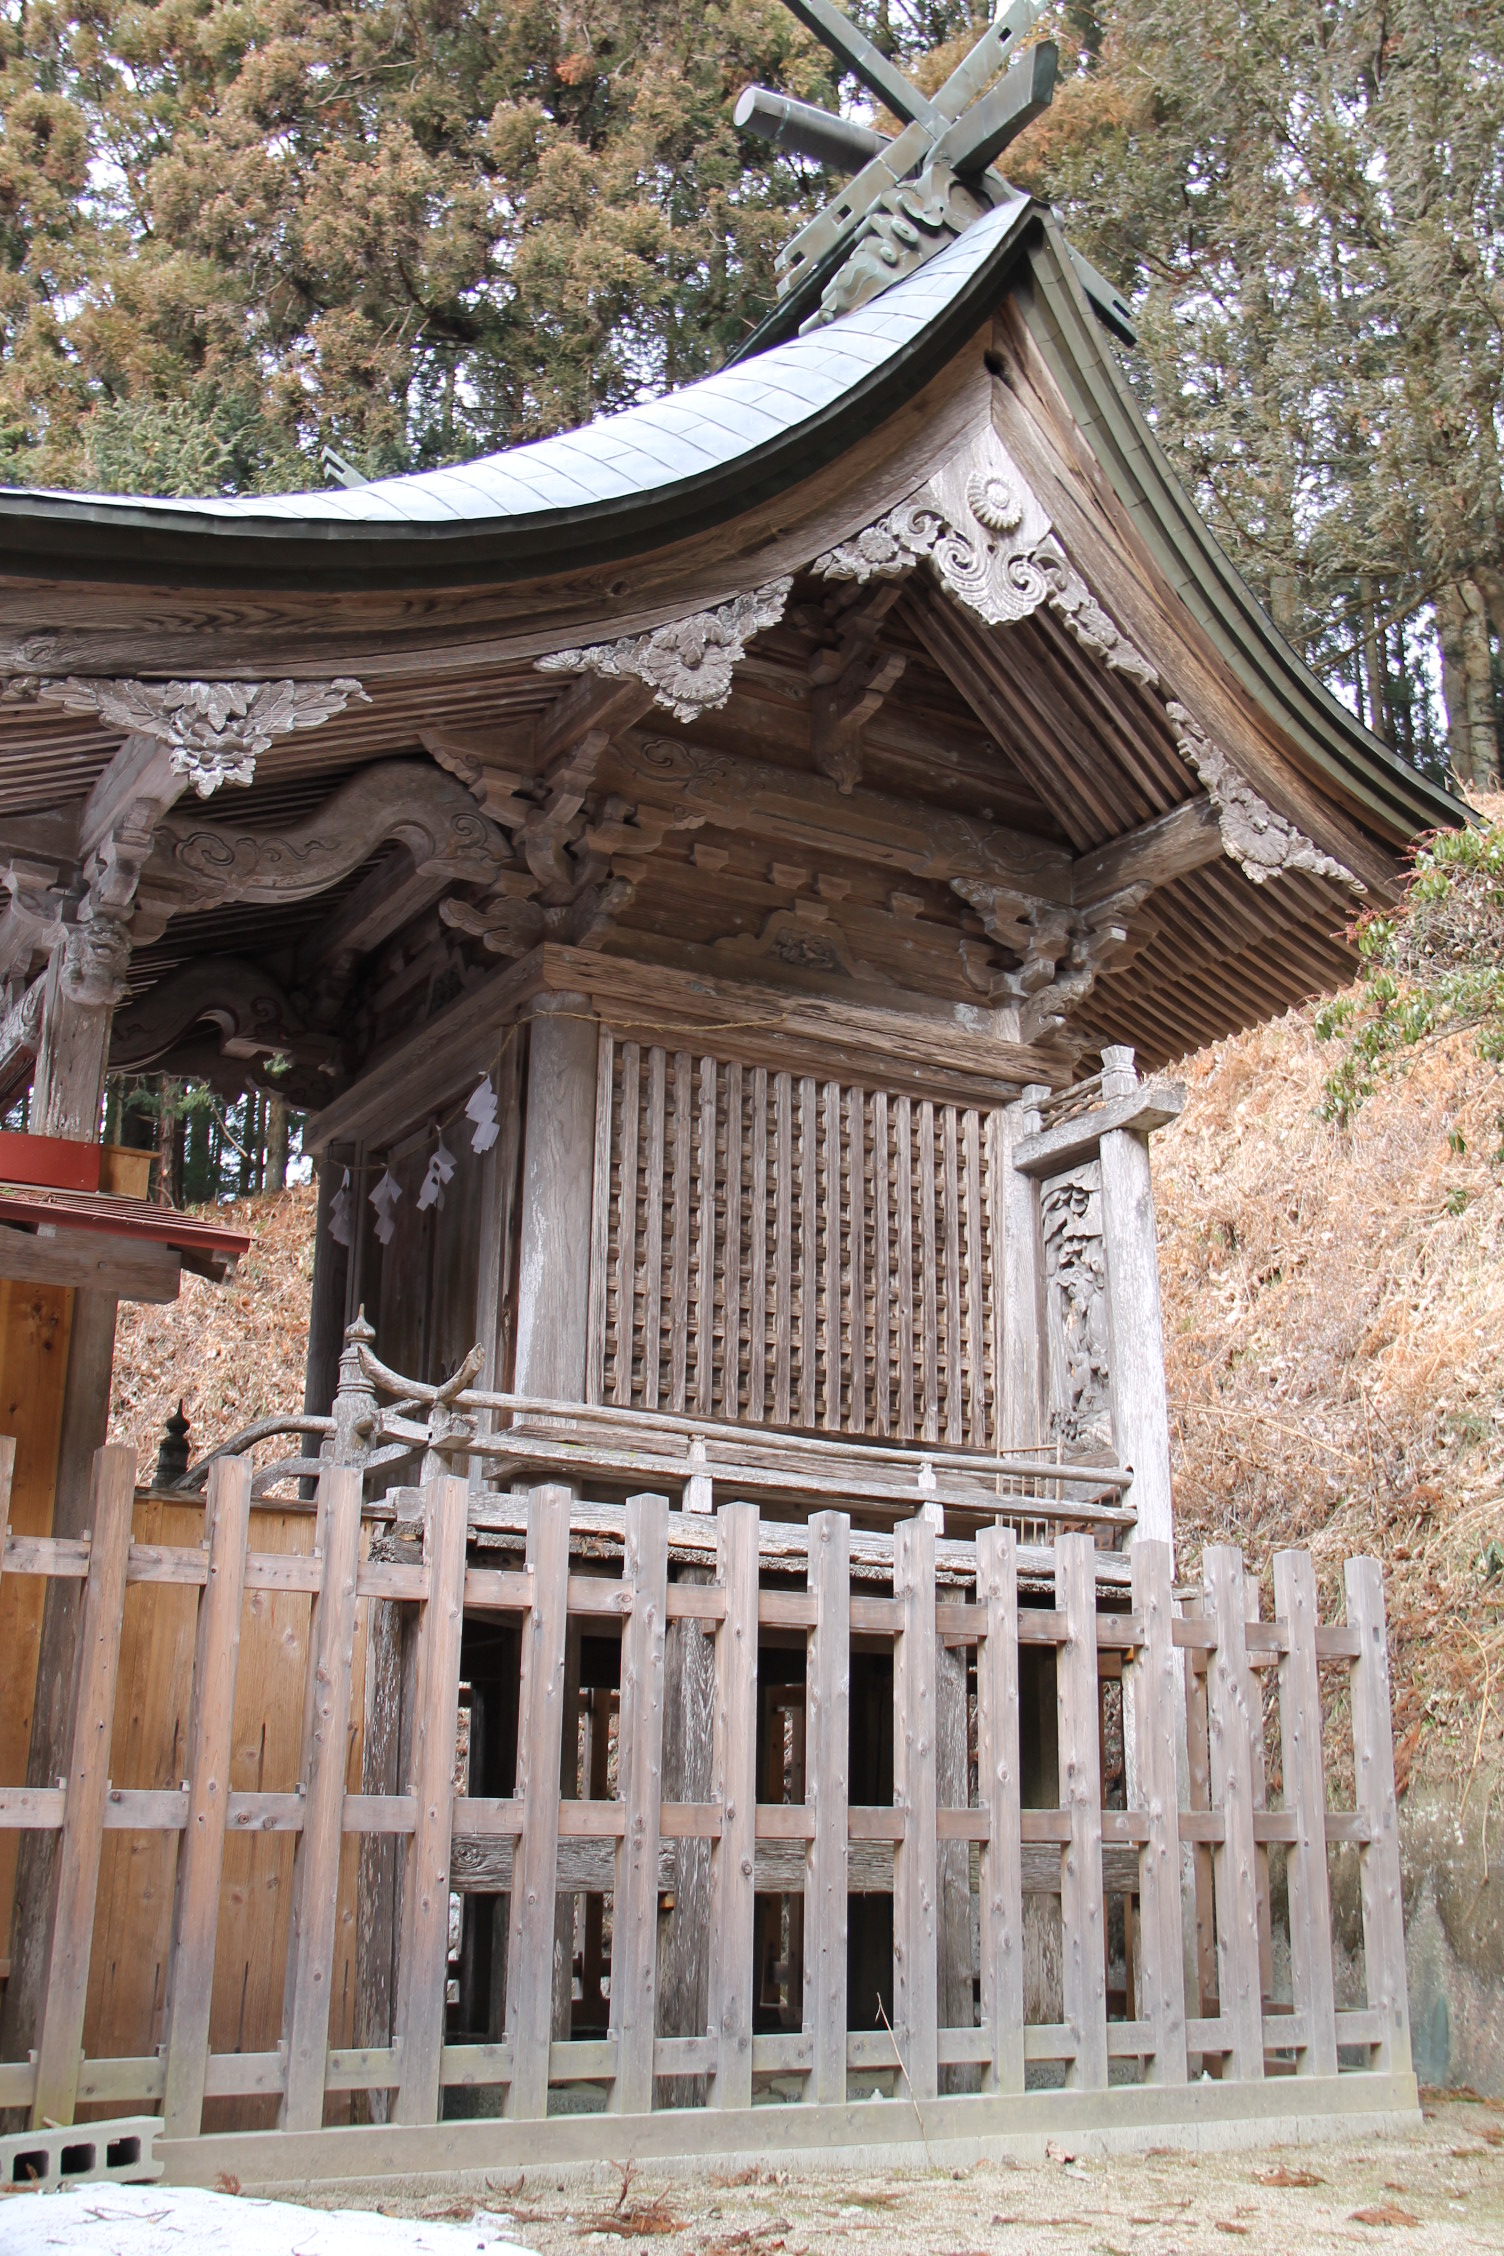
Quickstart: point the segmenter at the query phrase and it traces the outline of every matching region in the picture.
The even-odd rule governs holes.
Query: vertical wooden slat
[[[439,2119],[441,2063],[445,2031],[450,1874],[467,1531],[467,1489],[458,1479],[446,1478],[429,1483],[424,1495],[424,1556],[430,1578],[421,1627],[412,1757],[415,1824],[407,1846],[395,2042],[399,2056],[399,2082],[391,2118],[398,2124],[434,2123]]]
[[[850,1089],[847,1102],[848,1212],[849,1248],[847,1300],[850,1362],[849,1431],[860,1436],[866,1431],[867,1359],[867,1298],[866,1239],[868,1198],[867,1187],[865,1096],[859,1088]]]
[[[717,1578],[726,1593],[726,1612],[715,1639],[716,1702],[713,1756],[713,1794],[722,1812],[722,1832],[712,1851],[712,1898],[708,2023],[717,2048],[710,2102],[719,2107],[749,2107],[752,2102],[752,2042],[755,1970],[753,1964],[756,1814],[757,1614],[759,1570],[759,1514],[755,1504],[729,1504],[717,1516]]]
[[[1229,2045],[1228,2073],[1240,2080],[1257,2080],[1263,2076],[1263,2040],[1251,1764],[1254,1694],[1246,1656],[1244,1571],[1240,1548],[1207,1545],[1203,1557],[1205,1602],[1218,1641],[1207,1662],[1208,1737],[1213,1806],[1222,1813],[1223,1839],[1214,1849],[1220,2011]]]
[[[923,1391],[922,1437],[932,1443],[939,1439],[938,1302],[936,1210],[937,1198],[934,1104],[927,1099],[919,1104],[919,1193]]]
[[[1199,2017],[1212,2017],[1218,2010],[1218,1977],[1212,1855],[1209,1844],[1197,1843],[1191,1851],[1193,1892],[1192,1930]],[[1206,1668],[1195,1669],[1191,1652],[1184,1659],[1188,1807],[1209,1812],[1212,1804]],[[1205,1611],[1200,1597],[1189,1596],[1181,1603],[1185,1617],[1199,1619]]]
[[[790,1075],[779,1072],[774,1081],[775,1108],[776,1166],[774,1250],[774,1421],[780,1424],[789,1423],[791,1399],[793,1265],[792,1258],[792,1185],[793,1161],[792,1084]]]
[[[297,2131],[321,2127],[335,1954],[338,1886],[348,1745],[363,1480],[358,1467],[325,1467],[319,1480],[323,1568],[310,1634],[310,1695],[303,1758],[304,1820],[295,1853],[284,2009],[286,2078],[278,2127]]]
[[[912,1109],[909,1097],[900,1095],[894,1101],[896,1174],[895,1193],[897,1236],[898,1299],[898,1436],[907,1441],[915,1432],[914,1376],[913,1215],[913,1177]]]
[[[816,1624],[809,1634],[806,1701],[806,1802],[812,1805],[813,1828],[808,1850],[804,1928],[804,2026],[814,2045],[809,2097],[819,2104],[843,2105],[846,2094],[848,1950],[849,1653],[849,1516],[826,1510],[810,1517],[807,1583],[815,1601]]]
[[[250,1457],[220,1457],[210,1467],[205,1514],[208,1551],[206,1585],[199,1605],[185,1769],[189,1790],[187,1822],[179,1852],[164,2026],[164,2128],[169,2137],[195,2137],[200,2129],[209,2041],[209,2023],[229,1787],[229,1772],[252,1476]]]
[[[818,1189],[818,1140],[816,1082],[808,1075],[800,1080],[798,1145],[801,1157],[800,1180],[800,1311],[799,1422],[808,1429],[816,1422],[818,1254],[817,1231]]]
[[[903,1834],[895,1846],[893,1897],[894,1961],[894,2033],[911,2096],[916,2103],[935,2097],[938,2090],[938,1921],[937,1917],[935,1535],[933,1522],[924,1512],[894,1528],[894,1596],[901,1609],[901,1624],[894,1646],[894,1804],[903,1814]]]
[[[715,1304],[717,1061],[707,1054],[700,1059],[699,1169],[696,1262],[696,1308],[695,1405],[698,1415],[709,1419],[714,1411],[713,1350]]]
[[[766,1415],[767,1357],[769,1321],[767,1263],[768,1207],[767,1160],[768,1087],[766,1069],[756,1066],[752,1076],[752,1101],[749,1203],[749,1338],[748,1419],[762,1422]]]
[[[1305,2023],[1306,2041],[1297,2056],[1297,2073],[1334,2076],[1338,2071],[1332,1931],[1326,1834],[1321,1692],[1316,1647],[1318,1603],[1313,1561],[1306,1550],[1277,1552],[1274,1563],[1275,1613],[1284,1624],[1288,1643],[1280,1658],[1278,1682],[1284,1807],[1295,1819],[1295,1838],[1286,1851],[1292,1992],[1295,2014]]]
[[[1262,1843],[1255,1846],[1255,1869],[1258,1917],[1261,1997],[1268,2000],[1273,1990],[1273,1939],[1268,1846]],[[1257,1814],[1267,1810],[1267,1787],[1262,1676],[1250,1676],[1251,1719],[1250,1774],[1253,1808]],[[1245,1622],[1256,1623],[1261,1619],[1261,1595],[1257,1576],[1245,1571]]]
[[[945,1300],[945,1433],[948,1444],[959,1447],[965,1437],[963,1394],[965,1367],[962,1340],[960,1177],[956,1107],[949,1105],[942,1108],[943,1150]]]
[[[823,1426],[829,1431],[840,1431],[842,1426],[842,1326],[841,1253],[842,1181],[839,1084],[828,1080],[824,1087],[824,1181],[821,1226],[822,1279],[824,1315],[820,1333],[820,1361],[824,1384]]]
[[[1411,2070],[1411,2054],[1386,1625],[1381,1564],[1376,1558],[1363,1557],[1347,1560],[1344,1572],[1348,1624],[1359,1632],[1360,1651],[1351,1671],[1356,1811],[1367,1822],[1369,1837],[1359,1854],[1368,2007],[1382,2016],[1385,2034],[1375,2049],[1377,2066],[1399,2074]]]
[[[653,1410],[659,1403],[663,1280],[663,1214],[666,1132],[666,1053],[661,1046],[650,1049],[644,1167],[645,1212],[644,1216],[642,1354],[642,1405]]]
[[[1016,1537],[1012,1528],[996,1526],[978,1532],[978,1603],[987,1609],[986,1631],[978,1649],[977,1734],[979,1793],[989,1812],[988,1834],[982,1845],[980,1880],[980,1953],[982,2026],[989,2032],[991,2052],[985,2087],[998,2092],[1021,2093],[1025,2087],[1023,1930]]]
[[[668,1521],[668,1498],[646,1493],[628,1498],[626,1507],[624,1576],[632,1590],[631,1611],[623,1628],[618,1752],[620,1796],[625,1806],[625,1831],[617,1846],[612,1942],[611,2025],[617,2041],[616,2073],[611,2096],[612,2112],[644,2114],[652,2107],[656,1990]]]
[[[615,1361],[613,1399],[620,1408],[632,1406],[636,1303],[636,1233],[640,1079],[640,1053],[637,1043],[623,1044],[619,1152],[618,1237],[616,1277]]]
[[[734,1422],[740,1415],[741,1237],[743,1206],[742,1095],[742,1066],[733,1060],[724,1071],[726,1129],[723,1312],[723,1353],[721,1387],[721,1415]],[[754,1208],[754,1227],[762,1228],[765,1219],[760,1209]]]
[[[873,1268],[874,1417],[876,1434],[885,1438],[890,1436],[892,1412],[892,1348],[894,1317],[894,1284],[890,1231],[891,1175],[887,1092],[875,1091],[872,1100],[872,1186],[874,1237]]]
[[[674,1128],[673,1135],[669,1329],[670,1407],[677,1415],[685,1411],[689,1325],[689,1257],[692,1130],[693,1060],[687,1051],[677,1051],[674,1058]]]
[[[79,1635],[74,1722],[58,1861],[58,1883],[38,2041],[30,2127],[72,2123],[75,2113],[105,1811],[135,1479],[134,1449],[109,1444],[94,1454],[90,1498],[90,1548]]]
[[[507,1992],[508,2023],[513,2055],[506,2113],[521,2119],[541,2119],[547,2112],[549,2049],[552,2032],[556,1878],[566,1665],[570,1489],[559,1484],[535,1487],[529,1499],[526,1569],[532,1579],[532,1607],[523,1619],[517,1763],[515,1793],[522,1806],[522,1831],[515,1850]]]
[[[1145,2070],[1149,2082],[1182,2084],[1187,2080],[1182,1905],[1176,1750],[1176,1719],[1180,1674],[1173,1642],[1173,1565],[1169,1546],[1145,1539],[1131,1547],[1132,1605],[1143,1624],[1143,1641],[1125,1673],[1126,1746],[1129,1757],[1128,1806],[1144,1815],[1148,1830],[1139,1855],[1139,1961],[1136,1988],[1137,2018],[1149,2025],[1153,2050]]]
[[[596,1086],[596,1107],[586,1359],[586,1400],[592,1403],[603,1402],[609,1246],[613,1093],[613,1036],[603,1025],[599,1035]]]
[[[984,1342],[985,1308],[983,1262],[982,1193],[979,1117],[975,1109],[968,1108],[964,1115],[965,1204],[966,1208],[966,1335],[964,1366],[966,1374],[969,1409],[967,1437],[972,1448],[984,1448],[987,1440],[986,1356]]]
[[[1093,2090],[1107,2087],[1105,1928],[1101,1846],[1101,1795],[1094,1544],[1088,1534],[1059,1535],[1054,1545],[1057,1605],[1066,1617],[1066,1639],[1057,1649],[1058,1730],[1061,1803],[1069,1818],[1069,1839],[1062,1851],[1063,1995],[1065,2020],[1073,2032],[1077,2051],[1067,2070],[1068,2084]]]

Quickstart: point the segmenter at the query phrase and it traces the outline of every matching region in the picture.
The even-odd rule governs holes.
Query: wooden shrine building
[[[321,1188],[305,1402],[273,1422],[301,1454],[269,1465],[253,1432],[170,1495],[138,1498],[118,1449],[57,1491],[51,1527],[7,1542],[0,1577],[40,1574],[81,1623],[72,1696],[0,1791],[0,1826],[60,1843],[19,1891],[0,2033],[0,2103],[40,2126],[113,2110],[161,2114],[170,2169],[211,2181],[770,2146],[977,2148],[1050,2130],[1157,2139],[1379,2118],[1412,2108],[1381,1593],[1373,1561],[1349,1565],[1346,1621],[1320,1626],[1309,1558],[1276,1562],[1277,1619],[1258,1621],[1233,1550],[1175,1566],[1148,1135],[1179,1110],[1174,1059],[1351,976],[1350,919],[1394,897],[1410,842],[1459,811],[1361,727],[1282,641],[1176,485],[1118,363],[1127,310],[991,159],[1048,97],[1055,61],[1013,9],[934,98],[907,85],[824,0],[796,5],[903,123],[894,139],[755,94],[742,108],[855,173],[787,252],[780,304],[738,359],[696,385],[576,431],[461,466],[321,493],[193,501],[0,492],[1,1087],[43,1136],[97,1139],[105,1073],[155,1069],[306,1106]],[[101,1856],[127,1837],[155,1862],[129,1953],[99,1918]],[[1350,1672],[1357,1799],[1325,1809],[1320,1683]],[[1356,1857],[1362,1963],[1333,1944],[1327,1842]],[[122,1736],[121,1612],[158,1702],[158,1726]],[[158,1970],[109,2024],[103,1957]]]

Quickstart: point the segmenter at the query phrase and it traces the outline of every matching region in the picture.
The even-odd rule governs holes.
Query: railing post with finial
[[[352,1322],[346,1327],[339,1365],[338,1385],[332,1408],[334,1428],[323,1449],[325,1463],[361,1465],[369,1453],[377,1414],[377,1401],[374,1386],[361,1361],[360,1348],[374,1343],[375,1329],[366,1321],[363,1304]]]

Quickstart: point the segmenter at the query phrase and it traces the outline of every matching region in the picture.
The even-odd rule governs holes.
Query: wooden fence
[[[10,1538],[2,1573],[80,1579],[83,1621],[72,1766],[56,1787],[0,1789],[0,1826],[60,1832],[44,2011],[32,2060],[0,2066],[0,2104],[66,2123],[82,2103],[162,2107],[167,2155],[224,2155],[226,2141],[201,2137],[207,2101],[243,2100],[382,2168],[393,2130],[484,2111],[527,2125],[589,2096],[605,2116],[571,2126],[578,2152],[702,2152],[748,2144],[891,2141],[893,2109],[831,2115],[878,2080],[928,2139],[1004,2127],[1010,2098],[1043,2112],[1094,2093],[1106,2115],[1159,2086],[1160,2121],[1193,2116],[1203,2068],[1224,2112],[1319,2118],[1341,2084],[1380,2112],[1412,2101],[1383,1597],[1376,1561],[1347,1562],[1345,1623],[1322,1626],[1307,1553],[1275,1560],[1276,1620],[1253,1620],[1240,1552],[1208,1548],[1198,1593],[1176,1597],[1166,1545],[1105,1555],[1081,1532],[1033,1548],[1002,1525],[941,1543],[930,1511],[862,1540],[857,1576],[849,1516],[830,1509],[795,1527],[736,1502],[694,1522],[657,1494],[589,1508],[589,1546],[569,1488],[540,1484],[524,1500],[525,1556],[498,1566],[472,1540],[467,1483],[438,1477],[420,1492],[421,1556],[373,1557],[359,1469],[324,1466],[311,1554],[251,1551],[251,1468],[243,1458],[213,1464],[200,1545],[133,1541],[131,1453],[111,1446],[96,1457],[89,1538]],[[105,1837],[177,1837],[170,1953],[152,2047],[131,2058],[86,2060],[82,2040]],[[198,1593],[189,1728],[178,1787],[135,1789],[108,1776],[126,1591],[146,1581]],[[211,2046],[217,1944],[232,1915],[225,1858],[238,1833],[294,1834],[281,2043],[257,2052]],[[303,1756],[289,1790],[230,1790],[241,1627],[255,1593],[307,1599]],[[338,2044],[339,1903],[353,1836],[393,1842],[402,1874],[390,2042]],[[412,1721],[395,1792],[351,1791],[353,1658],[371,1606],[400,1606],[414,1626]],[[514,1791],[466,1791],[464,1638],[487,1622],[516,1629]],[[503,2023],[492,2041],[470,2041],[453,2024],[455,1870],[465,1860],[507,1904]],[[714,1729],[709,1791],[700,1801],[665,1799],[665,1650],[673,1624],[690,1624],[711,1648]],[[665,1855],[706,1843],[705,2011],[693,2034],[660,2034]],[[604,2033],[560,2037],[554,1971],[560,1891],[610,1898]],[[892,1800],[851,1800],[853,1653],[892,1658]],[[619,1712],[610,1760],[574,1762],[586,1700],[566,1683],[571,1625],[619,1646]],[[754,1944],[759,1900],[801,1904],[802,1990],[793,2027],[765,2025]],[[891,1975],[876,2027],[852,2027],[848,1923],[857,1895],[892,1893]],[[1034,1648],[1051,1655],[1059,1783],[1051,1807],[1028,1807],[1020,1671]],[[1331,1845],[1351,1845],[1360,1861],[1364,2003],[1338,2010],[1328,1867]],[[759,1759],[759,1667],[774,1653],[803,1686],[802,1778]],[[1059,1895],[1059,2014],[1025,2010],[1025,1894]],[[976,1940],[963,2008],[940,1985],[946,1870],[960,1855]],[[1352,1807],[1327,1809],[1322,1673],[1352,1716]],[[970,1759],[937,1762],[937,1670],[963,1664]],[[496,2160],[539,2151],[504,2122],[470,2125]],[[682,1579],[676,1534],[693,1526],[714,1578]],[[1288,1995],[1274,1995],[1274,1925],[1289,1930]],[[1103,1767],[1107,1740],[1124,1751],[1117,1785]]]

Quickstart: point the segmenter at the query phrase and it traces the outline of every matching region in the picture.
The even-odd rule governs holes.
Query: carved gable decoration
[[[756,634],[781,619],[793,581],[785,576],[709,610],[664,625],[642,635],[550,654],[536,661],[541,671],[634,676],[652,689],[656,702],[686,724],[726,703],[731,693],[734,669]]]
[[[1320,849],[1290,822],[1268,806],[1232,764],[1224,752],[1206,736],[1183,705],[1172,701],[1166,707],[1180,753],[1197,773],[1216,806],[1224,849],[1253,883],[1260,885],[1293,869],[1331,877],[1361,894],[1366,888],[1349,868]]]

